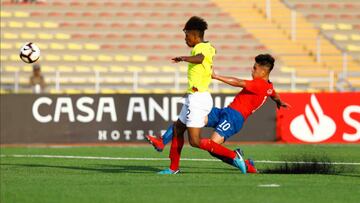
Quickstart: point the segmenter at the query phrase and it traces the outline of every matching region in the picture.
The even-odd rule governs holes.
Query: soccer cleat
[[[157,173],[157,174],[166,175],[176,174],[180,172],[180,170],[176,170],[174,171],[169,168],[164,170],[163,170]]]
[[[235,151],[237,155],[233,161],[233,165],[237,167],[243,174],[246,174],[246,166],[241,154],[242,154],[240,148],[239,150],[235,150]]]
[[[246,161],[245,159],[245,164],[247,169],[247,173],[257,173],[257,169],[255,167],[254,161],[251,159],[247,159]]]
[[[147,135],[145,136],[146,138],[153,146],[158,152],[162,152],[164,148],[164,146],[161,136],[160,138],[154,137],[156,136]]]

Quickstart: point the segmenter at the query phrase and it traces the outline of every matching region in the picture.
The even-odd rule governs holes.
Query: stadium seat
[[[80,61],[89,62],[95,61],[95,57],[94,56],[86,55],[81,55],[80,57]]]
[[[14,66],[5,66],[4,68],[5,72],[18,72],[22,69],[20,67]]]
[[[70,39],[70,35],[68,34],[60,33],[56,33],[55,35],[55,39],[63,40],[67,40]]]
[[[25,40],[32,39],[36,39],[36,35],[31,33],[21,33],[20,36],[21,39],[27,39]]]
[[[2,37],[5,39],[18,39],[19,38],[18,34],[12,33],[3,33]]]
[[[82,73],[85,72],[91,72],[92,71],[90,67],[86,66],[75,66],[75,71],[78,72]]]
[[[351,37],[352,40],[356,41],[360,41],[360,34],[352,34]]]
[[[57,23],[53,22],[43,22],[42,25],[42,27],[47,28],[58,28],[59,26]]]
[[[129,56],[121,55],[120,54],[115,56],[115,61],[121,62],[125,62],[130,61],[130,57]]]
[[[93,71],[102,72],[108,72],[108,68],[104,66],[99,66],[97,65],[92,67]]]
[[[88,43],[84,45],[85,50],[98,50],[99,49],[99,45],[95,44]]]
[[[15,13],[14,11],[14,17],[21,18],[25,18],[29,17],[29,13],[20,11],[16,11]]]
[[[59,43],[50,43],[50,47],[49,45],[50,49],[57,50],[64,50],[65,48],[65,46],[63,44]]]
[[[341,30],[352,30],[353,29],[351,24],[347,24],[342,23],[338,24],[337,23],[337,28]]]
[[[78,56],[66,54],[67,55],[63,55],[63,60],[66,61],[70,62],[74,62],[79,60],[79,57]]]
[[[63,72],[73,72],[73,70],[74,72],[73,67],[61,65],[62,66],[59,66],[57,67],[58,71]]]
[[[22,22],[21,22],[12,21],[8,22],[8,27],[13,28],[23,28],[24,27],[24,23]]]
[[[48,54],[43,57],[47,60],[45,61],[60,61],[61,59],[61,57],[57,55]]]
[[[37,36],[39,39],[48,40],[53,39],[53,35],[52,34],[44,33],[38,33]]]
[[[142,62],[147,61],[147,60],[146,56],[138,55],[134,55],[131,57],[132,61],[138,62]]]
[[[109,67],[109,71],[112,73],[122,73],[126,72],[126,68],[122,66],[118,66],[114,65]]]
[[[41,28],[41,24],[38,22],[26,22],[25,25],[27,28]]]
[[[98,55],[97,58],[98,61],[105,62],[109,62],[113,60],[113,57],[108,55]]]
[[[143,69],[141,67],[137,66],[128,66],[127,69],[129,72],[141,72]]]
[[[345,41],[349,40],[349,37],[346,35],[340,34],[336,34],[332,37],[336,40],[339,41]]]
[[[12,17],[12,13],[11,12],[1,11],[0,13],[0,17],[3,18],[8,18]]]
[[[75,43],[68,43],[67,46],[68,49],[71,50],[82,50],[83,49],[82,45]]]
[[[335,30],[336,28],[335,24],[321,24],[321,29],[326,30]]]
[[[0,43],[0,49],[3,50],[12,49],[13,48],[13,44],[7,43]]]

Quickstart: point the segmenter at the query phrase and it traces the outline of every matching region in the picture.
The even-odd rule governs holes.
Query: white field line
[[[170,159],[166,158],[150,158],[128,157],[107,157],[85,156],[79,156],[57,155],[28,155],[12,154],[10,155],[0,155],[1,158],[47,158],[68,159],[81,159],[102,160],[121,160],[142,161],[167,161]],[[254,162],[256,163],[275,164],[283,164],[287,163],[296,164],[312,164],[315,162],[310,162],[282,161],[260,160],[258,160]],[[343,165],[360,165],[360,163],[352,162],[319,162],[316,164],[324,164]],[[180,160],[185,161],[202,161],[207,162],[218,161],[220,160],[214,159],[209,159],[187,158],[183,158]]]

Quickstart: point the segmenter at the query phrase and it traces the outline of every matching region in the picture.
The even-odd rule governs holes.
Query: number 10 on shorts
[[[231,124],[226,120],[225,120],[219,125],[218,126],[218,130],[220,127],[221,130],[226,131],[231,127]]]

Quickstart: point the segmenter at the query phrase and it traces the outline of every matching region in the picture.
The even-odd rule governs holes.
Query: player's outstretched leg
[[[160,137],[156,137],[151,135],[146,135],[146,138],[153,146],[158,152],[162,152],[166,144],[167,144],[172,140],[173,134],[173,130],[174,126],[172,123],[168,128],[166,132]]]
[[[243,174],[246,174],[246,168],[245,163],[243,159],[241,154],[239,152],[228,149],[219,144],[218,144],[213,141],[209,139],[201,139],[199,148],[200,147],[202,149],[212,153],[218,156],[219,157],[224,157],[232,160],[232,165],[236,166]]]

